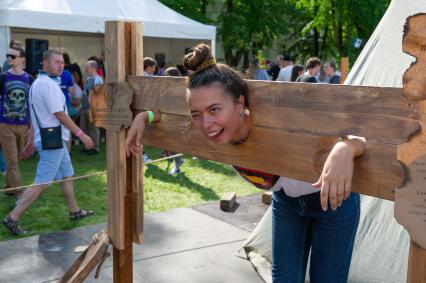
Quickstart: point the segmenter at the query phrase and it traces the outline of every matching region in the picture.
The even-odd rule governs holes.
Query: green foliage
[[[280,1],[269,0],[259,1],[229,0],[223,0],[222,9],[221,13],[217,20],[218,33],[221,39],[225,53],[225,59],[227,63],[233,66],[237,65],[242,57],[244,57],[244,67],[248,66],[249,54],[256,54],[258,50],[261,50],[269,46],[278,36],[282,28],[281,25],[282,16],[285,10],[285,5]]]
[[[351,63],[355,60],[361,50],[353,47],[352,42],[356,37],[367,41],[386,10],[391,0],[255,0],[251,1],[239,0],[204,1],[192,0],[160,0],[171,8],[195,20],[205,23],[215,24],[218,29],[219,42],[223,45],[226,62],[233,66],[238,66],[243,58],[243,66],[247,67],[251,56],[260,50],[269,48],[273,42],[278,43],[280,52],[296,55],[300,61],[304,61],[307,57],[316,56],[325,59],[349,56]],[[214,18],[210,11],[218,8],[218,16]]]
[[[206,16],[206,9],[208,5],[209,0],[160,0],[160,2],[177,12],[185,16],[197,21],[204,23],[209,23],[210,21]]]
[[[299,36],[299,40],[296,45],[291,46],[291,51],[295,51],[305,57],[314,55],[323,58],[349,56],[353,61],[358,55],[360,51],[352,46],[352,41],[356,38],[360,38],[366,41],[368,39],[389,5],[390,0],[286,0],[296,9],[288,13],[291,17],[295,27],[300,30]],[[283,50],[289,51],[286,46],[286,42],[282,42]]]

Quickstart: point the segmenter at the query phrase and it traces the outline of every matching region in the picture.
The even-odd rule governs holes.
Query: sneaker
[[[175,175],[181,173],[180,168],[176,166],[175,166],[170,170],[169,174],[171,175]]]
[[[152,161],[147,154],[143,154],[143,161],[146,162],[151,162]]]
[[[4,218],[3,223],[8,230],[15,235],[18,235],[27,234],[28,232],[24,230],[20,227],[20,221],[15,221],[11,219],[10,215],[9,215]]]

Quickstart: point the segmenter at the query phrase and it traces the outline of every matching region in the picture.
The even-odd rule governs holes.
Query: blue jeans
[[[311,251],[310,266],[310,283],[340,283],[347,282],[353,247],[360,216],[360,195],[352,192],[350,196],[337,211],[332,211],[330,207],[326,212],[322,211],[320,201],[320,192],[293,198],[286,195],[284,190],[273,193],[272,212],[272,278],[274,283],[304,283],[308,258]]]

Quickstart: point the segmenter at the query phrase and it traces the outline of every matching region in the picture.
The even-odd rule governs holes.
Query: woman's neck
[[[248,138],[250,134],[250,132],[253,126],[253,123],[252,118],[249,111],[247,110],[245,110],[243,118],[244,119],[243,124],[238,133],[232,141],[229,141],[233,144],[241,144],[245,142]]]

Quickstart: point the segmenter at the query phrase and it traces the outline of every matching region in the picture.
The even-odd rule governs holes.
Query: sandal
[[[15,221],[11,219],[10,215],[9,215],[4,218],[3,223],[8,230],[15,235],[21,235],[26,234],[29,232],[24,230],[20,227],[20,221]]]
[[[87,210],[81,209],[79,211],[75,212],[69,212],[69,219],[72,220],[76,220],[81,219],[92,215],[95,213],[91,210]]]

